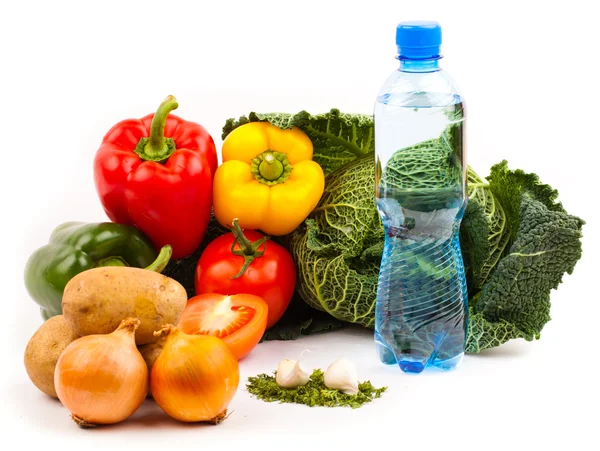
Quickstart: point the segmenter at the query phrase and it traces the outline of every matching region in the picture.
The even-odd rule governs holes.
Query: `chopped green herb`
[[[336,407],[343,406],[348,406],[352,408],[357,408],[368,402],[380,397],[387,387],[375,389],[369,380],[359,384],[359,393],[355,395],[349,395],[337,390],[327,388],[324,383],[324,374],[322,370],[315,369],[306,385],[291,389],[282,388],[276,382],[275,376],[270,376],[264,373],[257,376],[248,378],[247,390],[257,398],[267,402],[294,403],[307,405],[311,407],[316,406]]]

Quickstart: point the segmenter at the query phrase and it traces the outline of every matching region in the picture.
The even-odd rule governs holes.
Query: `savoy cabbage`
[[[492,324],[503,320],[515,326],[514,335],[528,339],[539,338],[541,330],[550,319],[550,294],[552,289],[557,289],[565,273],[571,274],[582,253],[581,243],[583,220],[566,212],[560,203],[555,202],[558,193],[549,186],[541,183],[536,175],[526,173],[520,170],[512,171],[508,169],[507,161],[493,166],[489,178],[491,192],[505,207],[509,227],[504,230],[510,235],[508,252],[498,263],[479,293],[475,294],[470,302],[471,309]]]
[[[469,167],[468,175],[469,200],[461,226],[460,236],[469,292],[469,325],[466,352],[476,353],[517,338],[531,340],[539,338],[541,330],[550,319],[550,292],[560,284],[565,273],[571,274],[580,257],[583,220],[568,214],[556,200],[558,193],[549,186],[541,183],[536,175],[509,169],[507,161],[493,166],[486,182]],[[223,138],[236,127],[250,121],[268,121],[283,128],[297,126],[307,133],[314,145],[314,159],[322,165],[327,176],[325,191],[318,205],[310,216],[287,240],[298,269],[297,293],[308,305],[342,321],[372,327],[374,322],[377,282],[384,240],[384,231],[375,204],[373,116],[344,114],[335,109],[315,117],[304,111],[294,115],[282,113],[264,115],[253,113],[236,121],[230,119],[223,129]],[[416,158],[412,165],[417,168],[424,160]]]
[[[320,202],[309,219],[292,234],[290,247],[298,270],[298,291],[303,300],[314,308],[322,310],[343,321],[360,324],[369,327],[373,326],[375,314],[375,298],[380,264],[384,241],[384,232],[374,202],[374,164],[373,153],[364,158],[360,158],[327,177],[325,190]]]

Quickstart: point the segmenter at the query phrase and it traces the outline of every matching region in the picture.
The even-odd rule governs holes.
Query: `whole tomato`
[[[266,236],[258,232],[250,230],[242,231],[235,219],[233,231],[215,239],[206,247],[197,264],[195,282],[196,294],[215,293],[225,295],[252,294],[263,299],[268,305],[267,329],[272,327],[283,315],[293,297],[296,280],[296,272],[294,262],[289,252],[282,246],[272,241]]]

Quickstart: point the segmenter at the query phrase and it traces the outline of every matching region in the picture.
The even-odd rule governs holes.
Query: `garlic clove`
[[[345,358],[340,358],[333,362],[326,370],[324,376],[324,383],[327,388],[340,390],[342,393],[354,395],[359,392],[358,385],[358,381],[356,365],[351,361]]]
[[[309,380],[310,376],[308,372],[306,370],[302,365],[299,360],[296,362],[296,366],[295,371],[297,372],[298,380],[298,384],[299,386],[303,386],[307,384]]]
[[[301,365],[300,360],[295,360],[285,359],[279,362],[276,374],[276,383],[283,388],[297,388],[295,387],[306,385],[310,376],[304,367]],[[303,352],[300,357],[305,353]]]
[[[286,359],[279,362],[276,374],[276,381],[278,385],[284,388],[292,388],[296,387],[295,382],[294,368],[297,361]]]

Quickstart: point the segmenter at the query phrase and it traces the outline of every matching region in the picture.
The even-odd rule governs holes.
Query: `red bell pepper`
[[[212,206],[212,180],[218,164],[216,150],[213,139],[204,127],[197,123],[186,121],[169,113],[179,106],[174,96],[168,96],[155,113],[139,119],[123,120],[112,127],[104,137],[94,159],[94,176],[96,189],[103,207],[110,220],[116,223],[134,225],[148,236],[158,249],[167,244],[172,246],[172,257],[176,259],[185,257],[193,253],[201,243],[210,218]]]

